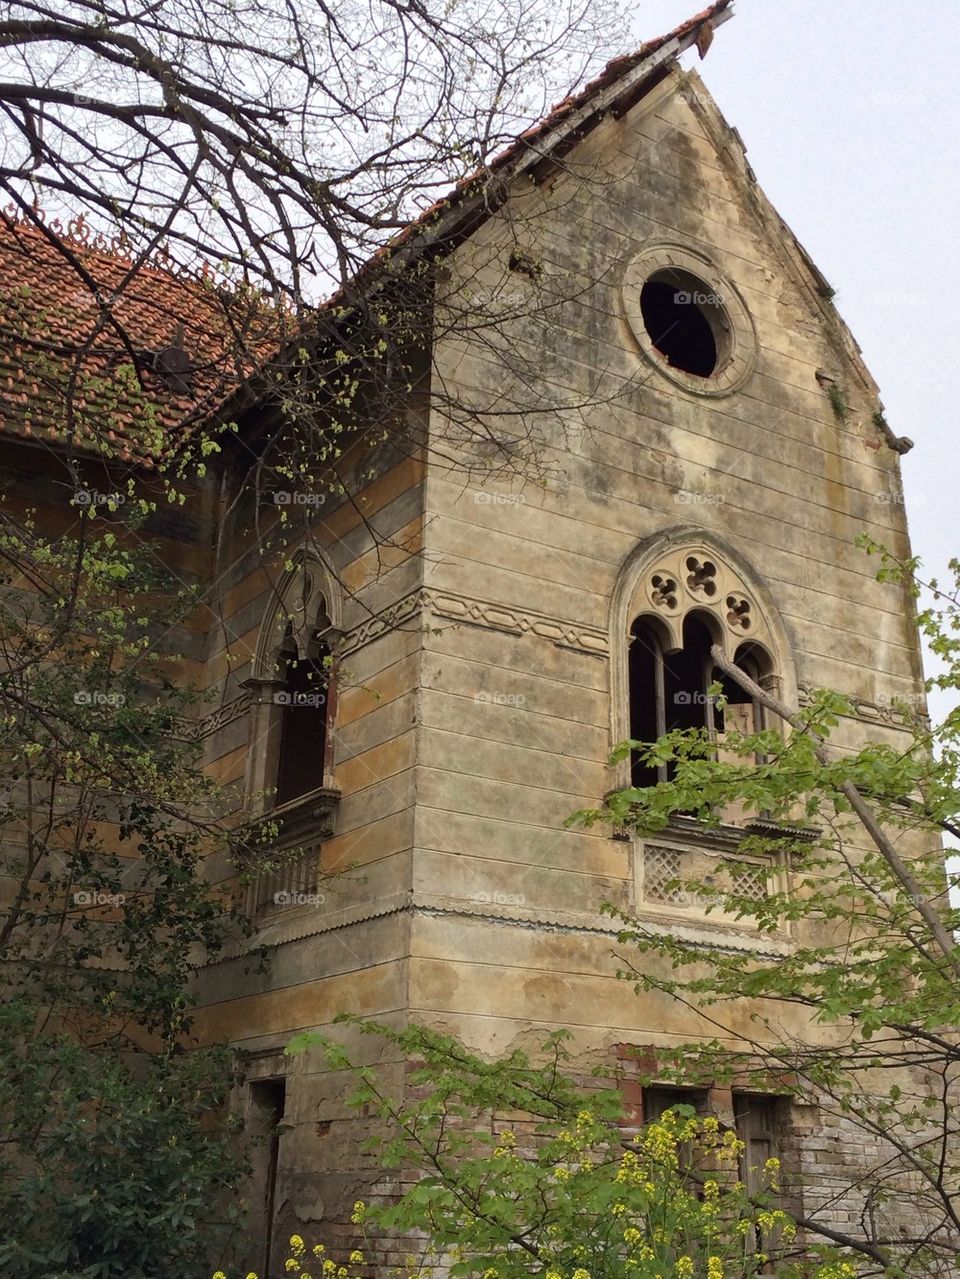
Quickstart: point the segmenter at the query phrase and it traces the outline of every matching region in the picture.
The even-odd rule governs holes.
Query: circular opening
[[[669,366],[697,377],[708,378],[724,365],[729,357],[731,342],[731,325],[723,305],[722,296],[711,286],[689,272],[672,267],[655,271],[648,277],[641,290],[640,305],[644,326],[656,350]]]

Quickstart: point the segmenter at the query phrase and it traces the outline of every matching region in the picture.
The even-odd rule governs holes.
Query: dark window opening
[[[749,1195],[756,1199],[769,1190],[768,1161],[778,1155],[777,1122],[781,1113],[780,1104],[782,1099],[772,1096],[733,1092],[732,1098],[734,1130],[743,1147],[739,1161],[739,1177]],[[658,1121],[668,1109],[681,1105],[692,1106],[698,1116],[707,1116],[715,1112],[710,1090],[703,1088],[685,1088],[674,1085],[651,1085],[642,1089],[642,1109],[644,1125]],[[716,1176],[716,1167],[712,1157],[697,1158],[693,1142],[682,1144],[680,1155],[680,1166],[701,1177]],[[770,1252],[777,1241],[776,1236],[757,1228],[745,1240],[747,1252]],[[761,1272],[769,1272],[769,1265],[764,1265]]]
[[[737,1133],[744,1145],[741,1160],[741,1178],[751,1195],[757,1195],[766,1188],[766,1162],[775,1156],[775,1130],[777,1099],[769,1096],[742,1094],[735,1094],[734,1099],[734,1109]]]
[[[667,1110],[680,1105],[692,1106],[698,1114],[705,1113],[708,1098],[706,1089],[687,1088],[655,1085],[643,1088],[643,1115],[644,1123],[650,1123],[659,1120]]]
[[[275,1078],[250,1082],[250,1124],[251,1136],[257,1144],[254,1148],[251,1203],[253,1211],[251,1225],[258,1243],[263,1245],[261,1274],[271,1273],[275,1223],[280,1146],[286,1099],[285,1079]]]
[[[684,619],[682,649],[667,653],[659,630],[645,618],[638,619],[633,623],[629,653],[630,735],[634,741],[652,744],[665,734],[677,730],[703,729],[714,738],[732,728],[747,736],[764,726],[760,709],[736,682],[717,671],[709,654],[714,638],[706,621],[694,612]],[[631,779],[633,786],[646,787],[675,778],[675,764],[648,764],[636,750],[632,757]],[[737,665],[759,684],[764,670],[760,656],[751,645],[742,645],[734,657]],[[718,682],[728,702],[722,709],[707,690]]]
[[[718,335],[727,328],[718,298],[704,282],[684,272],[669,270],[654,273],[642,286],[640,298],[640,308],[645,328],[655,348],[670,366],[698,377],[707,378],[714,373],[719,362]]]
[[[319,642],[316,655],[307,659],[295,653],[284,655],[284,686],[277,699],[282,707],[277,775],[276,804],[281,805],[300,797],[323,785],[326,762],[330,696],[329,647]]]
[[[641,619],[634,623],[630,651],[630,708],[631,738],[651,744],[665,733],[676,730],[713,729],[713,706],[707,692],[713,678],[710,649],[714,640],[707,624],[692,613],[683,622],[683,649],[667,653],[654,626]],[[637,786],[650,786],[661,780],[671,780],[675,775],[675,764],[646,764],[635,751],[632,763],[632,783]]]
[[[698,1116],[708,1112],[708,1095],[706,1089],[697,1089],[662,1086],[648,1086],[643,1089],[643,1117],[645,1125],[661,1119],[666,1111],[680,1105],[693,1107]],[[680,1169],[687,1173],[695,1173],[695,1149],[693,1141],[687,1141],[680,1144],[678,1151],[678,1158]]]
[[[720,685],[726,703],[723,709],[715,708],[715,726],[718,733],[734,730],[746,736],[759,731],[764,727],[765,721],[762,707],[755,702],[747,691],[729,677],[716,672],[715,679]],[[737,666],[757,684],[762,684],[766,669],[761,653],[751,644],[743,644],[737,651],[734,659]]]

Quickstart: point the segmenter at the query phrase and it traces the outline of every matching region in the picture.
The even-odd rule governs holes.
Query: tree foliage
[[[955,1262],[960,1236],[958,1094],[960,1067],[956,885],[958,876],[945,870],[942,838],[956,834],[960,797],[957,776],[960,718],[956,705],[934,726],[916,704],[899,703],[906,730],[897,745],[869,740],[855,750],[830,747],[841,716],[853,713],[846,698],[824,689],[792,716],[790,730],[725,736],[722,761],[705,732],[671,733],[652,746],[629,742],[619,749],[673,763],[673,778],[650,789],[627,788],[610,796],[603,810],[578,814],[577,821],[604,819],[646,835],[664,831],[679,816],[695,819],[708,837],[734,803],[764,820],[745,833],[739,848],[789,868],[789,890],[773,891],[759,901],[733,891],[725,879],[682,881],[710,915],[751,927],[759,940],[751,956],[683,941],[622,915],[623,976],[640,991],[661,990],[701,1013],[707,1038],[662,1053],[662,1065],[685,1079],[737,1079],[768,1087],[772,1071],[780,1085],[875,1144],[866,1162],[831,1198],[856,1208],[860,1222],[837,1227],[827,1204],[800,1221],[808,1229],[851,1247],[884,1273],[936,1274]],[[940,665],[927,687],[951,694],[960,686],[960,562],[952,562],[950,586],[922,581],[916,561],[899,562],[866,538],[863,547],[880,558],[879,576],[920,601],[919,626]]]
[[[124,1277],[201,1274],[220,1225],[226,1227],[245,1169],[223,1109],[234,1072],[228,1053],[192,1052],[192,977],[206,957],[216,955],[248,926],[203,880],[204,856],[229,845],[187,728],[191,694],[173,692],[166,663],[151,638],[177,618],[185,599],[153,561],[124,544],[86,507],[76,537],[45,537],[28,517],[20,533],[8,522],[0,538],[4,572],[0,593],[0,711],[4,748],[0,762],[0,976],[0,1209],[4,1222],[0,1267],[9,1276]]]
[[[711,1118],[698,1118],[692,1107],[676,1106],[634,1134],[625,1130],[618,1091],[577,1078],[563,1032],[549,1036],[532,1058],[519,1049],[492,1061],[478,1057],[456,1040],[420,1025],[400,1031],[380,1023],[342,1018],[400,1050],[402,1060],[414,1061],[402,1095],[394,1093],[375,1069],[353,1066],[343,1047],[313,1033],[296,1038],[287,1050],[296,1053],[321,1044],[331,1069],[353,1071],[358,1084],[351,1103],[377,1115],[384,1132],[370,1143],[386,1168],[416,1172],[415,1182],[390,1202],[355,1205],[354,1221],[374,1250],[383,1234],[412,1253],[397,1273],[426,1277],[448,1266],[450,1275],[483,1279],[623,1279],[690,1279],[695,1274],[715,1278],[760,1274],[775,1254],[779,1273],[788,1274],[795,1260],[793,1226],[777,1202],[777,1161],[757,1171],[766,1188],[749,1195],[738,1168],[744,1145]],[[844,1279],[853,1269],[831,1255],[807,1266],[822,1279]]]

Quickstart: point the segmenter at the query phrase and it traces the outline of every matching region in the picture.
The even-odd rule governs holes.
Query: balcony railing
[[[262,815],[251,827],[257,836],[250,842],[256,845],[247,854],[244,867],[249,878],[246,896],[246,911],[252,917],[261,923],[276,911],[298,906],[316,906],[322,902],[320,861],[322,844],[333,835],[335,815],[340,793],[330,788],[318,788]],[[270,826],[276,826],[276,835],[269,831]]]

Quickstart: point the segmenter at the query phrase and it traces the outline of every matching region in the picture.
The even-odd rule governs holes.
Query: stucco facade
[[[760,944],[751,930],[656,895],[657,857],[697,853],[698,835],[681,834],[653,853],[609,828],[569,829],[564,821],[626,779],[607,763],[611,747],[630,733],[627,656],[634,619],[647,615],[678,641],[685,612],[696,611],[731,657],[747,638],[765,655],[767,679],[792,706],[814,686],[839,689],[858,709],[839,729],[839,744],[903,740],[894,699],[921,697],[920,660],[908,600],[899,586],[878,583],[854,538],[865,530],[902,556],[908,551],[895,440],[879,419],[878,394],[829,298],[827,285],[759,190],[738,136],[726,125],[697,76],[674,67],[638,99],[605,115],[557,159],[515,179],[507,200],[450,254],[438,303],[432,378],[451,394],[493,405],[506,377],[497,355],[443,318],[475,293],[522,303],[501,323],[504,341],[531,361],[557,406],[534,429],[537,482],[482,471],[482,447],[458,432],[436,396],[410,406],[428,440],[419,460],[384,451],[376,474],[350,502],[329,501],[312,528],[314,574],[337,632],[338,698],[324,784],[334,799],[303,843],[328,879],[309,875],[302,896],[263,916],[260,938],[273,952],[266,975],[246,969],[241,954],[208,966],[201,982],[203,1034],[245,1049],[250,1081],[285,1078],[275,1202],[280,1224],[345,1233],[352,1200],[378,1185],[376,1164],[356,1150],[362,1124],[344,1107],[341,1079],[324,1073],[318,1054],[288,1060],[281,1050],[296,1031],[328,1028],[338,1011],[437,1025],[490,1055],[566,1026],[584,1063],[618,1065],[625,1045],[674,1044],[703,1032],[695,1017],[661,996],[638,996],[616,977],[616,924],[600,910],[608,902],[654,925],[745,950]],[[223,709],[203,724],[209,767],[244,818],[262,809],[272,761],[261,679],[276,585],[259,564],[255,537],[237,517],[220,538],[221,620],[195,646],[207,686],[219,690]],[[667,365],[645,328],[638,295],[652,271],[675,269],[716,294],[724,317],[715,376],[690,375]],[[850,1145],[798,1107],[780,1133],[785,1167],[810,1173],[830,1144]],[[436,461],[435,442],[464,462],[463,474]],[[838,1226],[857,1207],[837,1204]],[[819,1033],[797,1019],[799,1036]]]
[[[244,1077],[234,1102],[263,1136],[251,1189],[250,1264],[262,1266],[264,1242],[298,1231],[334,1246],[350,1236],[354,1200],[397,1190],[362,1144],[373,1124],[347,1105],[348,1079],[325,1068],[321,1052],[284,1055],[292,1036],[316,1029],[346,1040],[355,1061],[376,1060],[399,1091],[409,1065],[334,1020],[340,1012],[440,1028],[490,1057],[567,1028],[579,1069],[619,1080],[631,1125],[648,1117],[657,1050],[717,1032],[682,1003],[622,981],[616,909],[663,933],[744,955],[788,955],[798,936],[788,925],[772,938],[677,891],[673,880],[732,857],[744,892],[792,891],[789,859],[736,858],[749,813],[730,811],[720,832],[681,819],[654,840],[567,819],[637,777],[635,760],[610,764],[611,749],[629,737],[696,722],[713,729],[767,725],[751,702],[735,700],[715,723],[694,658],[712,643],[793,708],[824,687],[850,699],[832,743],[841,749],[911,740],[897,702],[923,705],[923,678],[911,596],[900,584],[880,581],[856,539],[862,533],[909,557],[898,456],[911,446],[888,429],[876,387],[831,300],[832,290],[759,188],[741,140],[680,54],[708,47],[730,1],[719,0],[702,16],[614,64],[404,232],[359,274],[352,297],[366,305],[394,265],[429,296],[429,325],[414,375],[387,410],[362,386],[355,416],[302,487],[262,461],[292,425],[249,361],[232,383],[208,308],[151,265],[134,316],[154,374],[181,308],[193,324],[175,329],[204,370],[192,418],[234,423],[178,505],[165,503],[131,431],[95,441],[96,404],[82,404],[91,432],[43,436],[31,423],[43,386],[16,342],[1,426],[6,509],[55,536],[75,528],[78,482],[106,520],[117,512],[88,495],[132,483],[160,504],[139,527],[150,550],[200,601],[154,637],[172,681],[206,694],[186,732],[199,742],[229,823],[245,831],[272,819],[279,833],[242,868],[219,853],[207,863],[211,883],[246,902],[257,928],[200,967],[196,1036],[241,1049]],[[752,1139],[777,1150],[795,1208],[843,1231],[864,1208],[855,1174],[880,1157],[880,1144],[811,1105],[758,1105]],[[55,295],[62,268],[40,235],[3,222],[6,238],[35,248],[6,260],[34,270],[34,295]],[[297,663],[325,669],[292,733],[290,671]],[[697,1100],[731,1126],[743,1118],[737,1090],[698,1084]],[[303,344],[319,362],[342,337],[332,303]],[[799,1009],[784,1018],[785,1032],[806,1043],[832,1033]],[[731,1048],[755,1031],[745,1006],[724,1011]],[[163,430],[175,426],[181,402],[157,375]],[[267,330],[248,343],[258,358],[275,338],[266,308],[253,308]],[[90,300],[67,297],[67,322]]]

